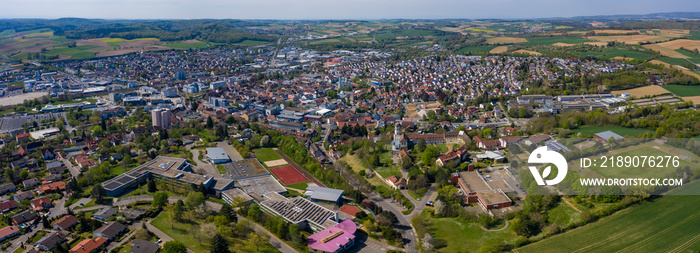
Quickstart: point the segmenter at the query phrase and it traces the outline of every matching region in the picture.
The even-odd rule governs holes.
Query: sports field
[[[593,223],[543,240],[514,250],[514,252],[665,252],[697,252],[700,246],[700,196],[665,196],[636,205]],[[680,191],[688,189],[696,193],[700,185],[697,181],[680,189]]]
[[[290,185],[303,182],[310,181],[290,165],[286,165],[288,166],[283,166],[269,169],[272,174],[280,180],[282,184],[286,185]]]
[[[282,157],[276,152],[271,148],[257,148],[259,149],[255,149],[251,150],[255,153],[257,159],[261,162],[264,163],[268,161],[272,161],[282,159]]]

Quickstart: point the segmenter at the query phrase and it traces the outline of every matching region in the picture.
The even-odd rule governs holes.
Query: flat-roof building
[[[336,221],[338,220],[337,213],[301,197],[297,197],[289,199],[275,192],[263,195],[267,200],[260,202],[262,210],[282,217],[286,220],[303,228],[310,228],[314,231],[319,231],[338,224]]]
[[[348,249],[354,245],[355,233],[357,230],[357,225],[351,220],[346,220],[338,224],[325,229],[312,235],[307,238],[307,243],[308,247],[316,251],[327,252],[342,252]]]
[[[309,196],[309,198],[313,200],[337,203],[339,202],[343,195],[343,190],[340,190],[322,187],[316,186],[308,186],[304,195]]]
[[[467,197],[467,203],[478,203],[486,210],[497,208],[507,207],[512,205],[512,201],[505,193],[514,191],[510,185],[505,180],[490,180],[487,182],[478,171],[466,171],[468,172],[453,173],[453,182],[456,182]]]
[[[214,164],[230,162],[231,161],[230,157],[226,154],[223,148],[215,147],[211,147],[213,148],[206,148],[207,156]]]
[[[171,157],[159,156],[148,162],[107,181],[101,184],[106,190],[108,196],[114,197],[124,193],[127,190],[137,188],[142,183],[151,177],[162,182],[182,188],[189,187],[202,184],[209,189],[214,182],[214,178],[209,175],[200,175],[191,173],[191,165],[187,163],[185,159]]]

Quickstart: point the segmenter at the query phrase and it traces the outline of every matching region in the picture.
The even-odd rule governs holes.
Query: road
[[[257,232],[258,233],[264,233],[268,234],[270,239],[269,238],[268,242],[279,250],[284,253],[293,253],[297,252],[297,251],[280,239],[263,227],[256,223],[248,220],[250,223],[254,225],[253,230]],[[239,215],[238,216],[239,223],[242,220],[247,220],[247,219]]]
[[[80,174],[80,168],[76,166],[73,166],[69,159],[65,158],[64,157],[63,161],[65,165],[69,170],[73,178],[77,178]]]
[[[404,215],[400,210],[396,209],[395,205],[389,202],[389,199],[385,199],[377,193],[372,191],[367,197],[385,210],[394,213],[397,218],[398,223],[393,226],[397,231],[401,233],[403,237],[403,241],[404,249],[408,252],[417,252],[415,249],[417,243],[415,231],[412,226],[410,222],[410,217]]]

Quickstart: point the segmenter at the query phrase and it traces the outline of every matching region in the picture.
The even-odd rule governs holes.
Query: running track
[[[275,149],[276,152],[291,165],[291,166],[308,179],[312,181],[319,186],[323,187],[327,187],[304,170],[301,168],[293,161],[284,154],[277,149]]]

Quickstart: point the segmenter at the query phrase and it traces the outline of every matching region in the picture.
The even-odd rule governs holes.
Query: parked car
[[[427,203],[426,201],[426,206],[433,206],[433,201],[428,201]]]

